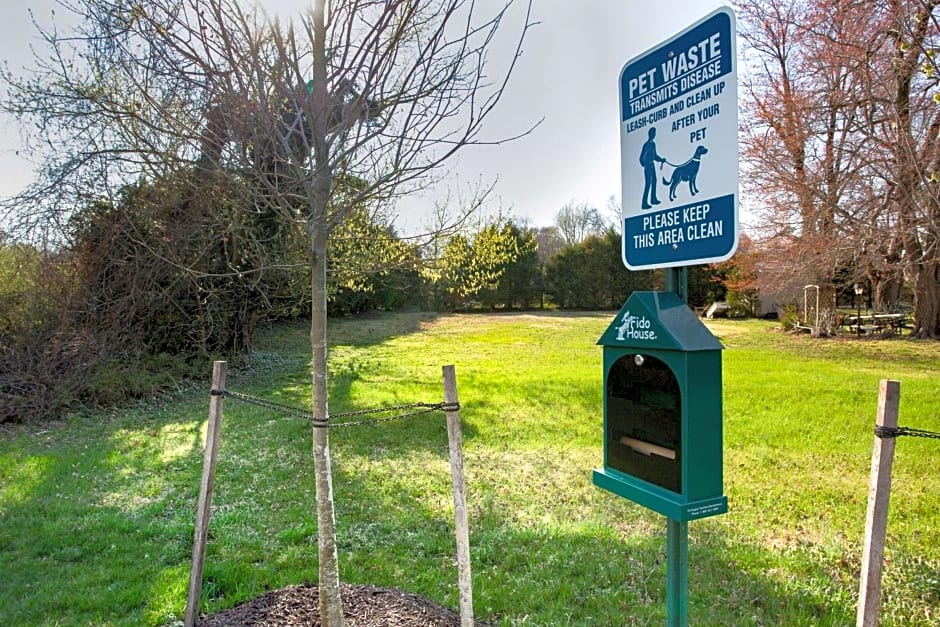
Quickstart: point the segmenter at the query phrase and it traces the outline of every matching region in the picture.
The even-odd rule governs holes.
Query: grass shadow
[[[345,345],[364,347],[384,343],[394,338],[410,335],[421,331],[440,317],[437,312],[371,312],[345,317],[327,318],[327,333],[330,346]],[[276,349],[289,354],[299,352],[309,357],[310,319],[298,319],[282,323],[272,324],[258,331],[254,343],[257,351],[266,352]]]

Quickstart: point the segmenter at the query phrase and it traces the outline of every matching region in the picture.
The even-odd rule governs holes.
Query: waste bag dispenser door
[[[608,374],[606,395],[607,405],[607,466],[662,487],[673,492],[682,493],[681,472],[682,450],[681,418],[682,406],[678,381],[668,364],[656,357],[638,353],[622,356],[614,362]]]

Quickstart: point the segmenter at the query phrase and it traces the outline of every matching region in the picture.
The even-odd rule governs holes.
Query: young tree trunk
[[[328,428],[313,426],[313,451],[316,488],[317,527],[319,566],[319,610],[322,624],[326,627],[339,627],[343,625],[342,605],[339,588],[338,558],[330,449]],[[314,419],[316,423],[324,424],[328,418],[327,382],[327,292],[326,288],[327,236],[325,215],[322,220],[315,219],[309,234],[311,242],[312,290],[311,344],[313,367],[313,399]]]
[[[327,122],[330,97],[327,84],[326,39],[326,21],[323,2],[314,3],[312,15],[313,77],[312,94],[315,114],[312,121],[313,160],[309,184],[309,213],[307,229],[311,248],[312,292],[311,341],[313,373],[313,398],[314,420],[322,425],[328,420],[327,341],[327,273],[328,257],[327,244],[330,227],[329,211],[333,172],[330,166],[330,152],[327,140]],[[313,427],[313,450],[316,481],[316,499],[317,509],[319,612],[323,627],[343,627],[344,623],[339,584],[338,556],[328,427]]]

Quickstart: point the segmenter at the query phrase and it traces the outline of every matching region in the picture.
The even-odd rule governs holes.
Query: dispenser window
[[[635,354],[622,357],[613,364],[608,374],[607,389],[607,453],[606,466],[649,482],[674,492],[681,493],[681,399],[679,383],[671,368],[664,362],[654,356]]]

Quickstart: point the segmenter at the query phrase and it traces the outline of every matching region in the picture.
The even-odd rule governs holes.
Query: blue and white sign
[[[623,261],[630,270],[672,267],[724,261],[732,256],[738,245],[738,151],[735,19],[732,9],[722,7],[661,44],[626,63],[620,75],[621,149],[623,240]]]

